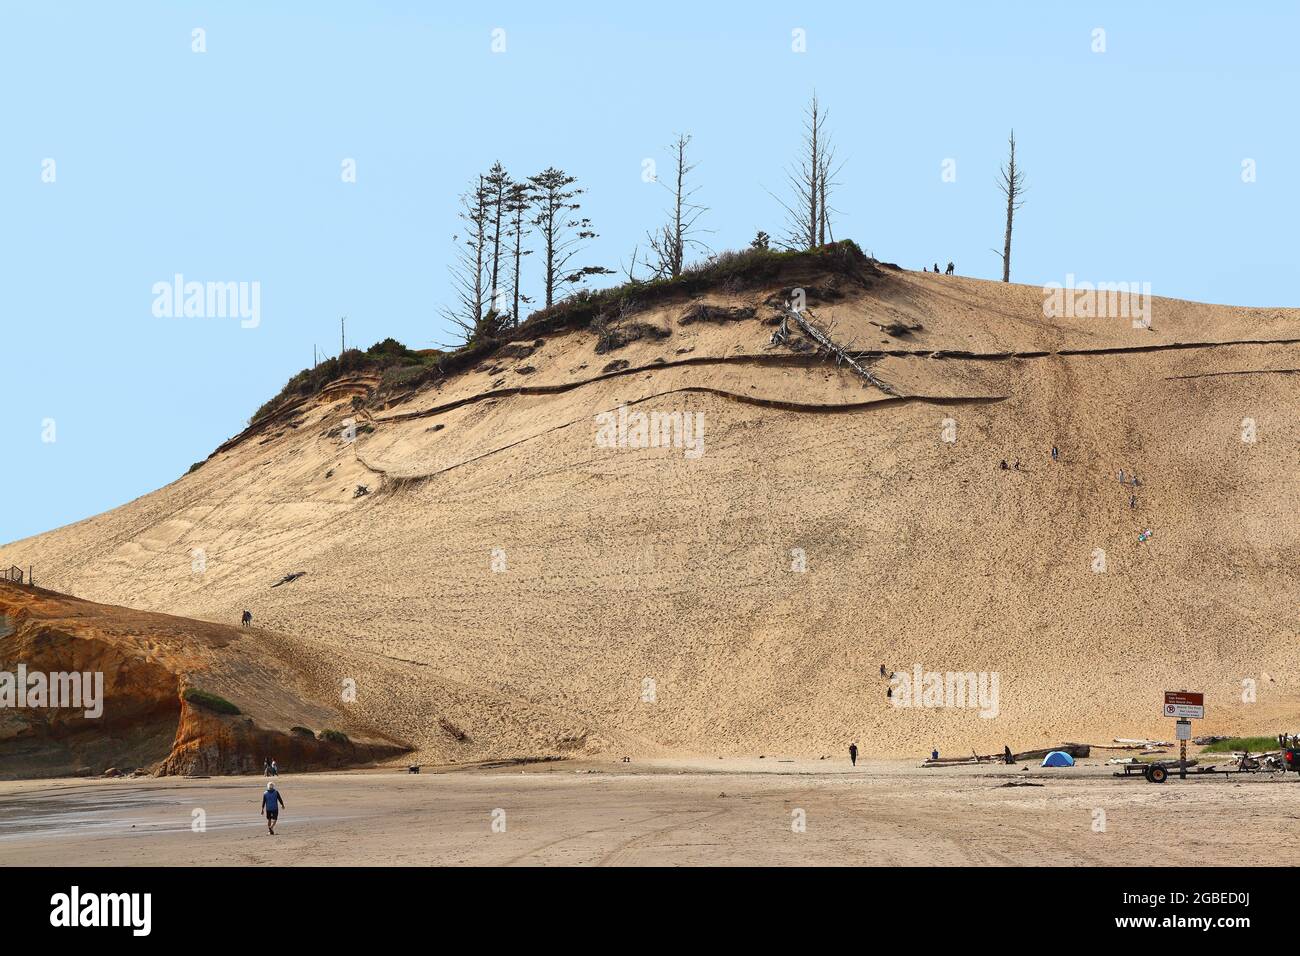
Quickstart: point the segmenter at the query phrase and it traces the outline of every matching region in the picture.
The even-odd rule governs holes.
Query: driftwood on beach
[[[1012,757],[1015,762],[1043,759],[1049,753],[1059,751],[1076,758],[1084,758],[1089,757],[1091,746],[1087,744],[1064,743],[1058,746],[1013,753]],[[939,767],[969,765],[992,763],[1001,764],[1005,763],[1004,754],[983,755],[973,754],[969,756],[953,757],[928,758],[923,762],[922,767]]]

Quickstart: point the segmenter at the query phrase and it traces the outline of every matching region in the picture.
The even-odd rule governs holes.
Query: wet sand
[[[1278,847],[1300,833],[1300,776],[1240,775],[1152,785],[1140,780],[1117,780],[1099,760],[1066,770],[989,766],[926,770],[904,761],[786,761],[758,760],[623,763],[559,763],[409,775],[389,771],[280,776],[277,781],[287,803],[275,837],[268,836],[257,809],[264,779],[249,777],[0,782],[0,864],[15,865],[1026,865],[1283,865],[1292,862]],[[195,831],[196,811],[201,811],[206,831]]]

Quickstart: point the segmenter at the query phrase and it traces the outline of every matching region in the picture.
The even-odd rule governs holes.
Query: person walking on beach
[[[266,758],[264,761],[264,776],[268,777],[272,775],[271,764],[270,758]]]
[[[270,776],[278,776],[278,764],[276,760],[272,759],[270,762]]]
[[[278,820],[279,809],[285,805],[282,797],[273,782],[268,782],[262,797],[262,812],[266,818],[269,835],[275,835],[275,827]]]
[[[849,752],[852,766],[856,766],[856,762],[858,754],[858,749],[856,743],[851,743],[849,746]]]

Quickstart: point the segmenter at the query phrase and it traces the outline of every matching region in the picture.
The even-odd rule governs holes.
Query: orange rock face
[[[108,769],[141,769],[160,774],[219,774],[260,772],[268,757],[287,770],[337,768],[394,756],[408,749],[399,742],[380,737],[350,722],[347,715],[294,695],[294,674],[254,637],[219,625],[91,603],[40,589],[0,583],[0,778],[101,774]],[[201,689],[240,713],[219,713],[203,703],[184,699],[188,688]],[[346,735],[323,740],[309,729],[347,727]],[[66,693],[73,685],[86,694]]]

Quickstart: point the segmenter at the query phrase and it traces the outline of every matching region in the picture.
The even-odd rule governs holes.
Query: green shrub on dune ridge
[[[196,688],[190,687],[183,690],[182,697],[188,703],[207,709],[216,713],[228,715],[238,715],[242,712],[236,705],[218,695],[200,690]]]
[[[686,266],[679,277],[632,281],[600,290],[582,290],[546,308],[533,313],[517,326],[503,327],[451,351],[411,349],[390,337],[365,350],[349,349],[293,376],[276,397],[263,404],[250,419],[250,426],[301,399],[315,395],[332,382],[349,374],[378,373],[385,388],[414,388],[436,378],[451,375],[484,360],[505,343],[527,340],[568,328],[587,327],[600,316],[621,313],[626,305],[647,309],[658,302],[715,290],[730,292],[776,282],[801,271],[859,276],[870,261],[852,240],[840,240],[812,250],[788,251],[752,247],[741,251],[724,251],[702,262]]]

